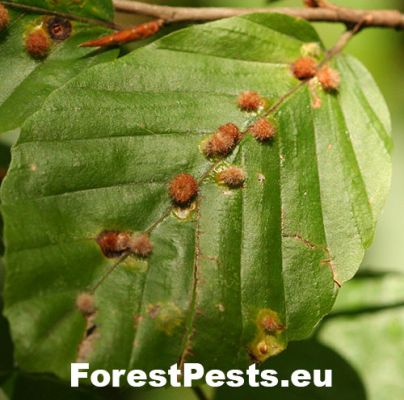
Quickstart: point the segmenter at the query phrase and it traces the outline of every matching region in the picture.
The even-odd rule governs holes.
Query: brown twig
[[[353,9],[338,7],[333,5],[316,8],[291,8],[283,7],[277,8],[273,7],[257,8],[234,8],[212,7],[199,8],[195,7],[177,7],[147,4],[139,1],[121,0],[113,0],[114,6],[117,11],[163,19],[167,22],[202,21],[209,21],[229,17],[251,13],[281,13],[301,18],[309,21],[326,22],[338,22],[346,24],[355,25],[364,20],[362,27],[382,27],[400,29],[404,29],[404,15],[396,10],[373,10]]]
[[[318,67],[322,66],[339,53],[347,46],[350,41],[365,25],[367,23],[371,21],[372,17],[371,15],[365,15],[362,20],[361,20],[353,27],[342,34],[337,42],[327,53],[323,60]]]

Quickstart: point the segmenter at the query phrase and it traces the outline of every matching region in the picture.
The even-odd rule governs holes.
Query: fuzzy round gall
[[[292,71],[295,77],[300,80],[304,80],[313,78],[316,74],[317,70],[317,64],[316,60],[311,57],[303,57],[295,61],[292,65]]]
[[[225,156],[229,154],[234,148],[237,144],[241,138],[241,133],[239,129],[236,125],[231,123],[228,123],[219,127],[217,132],[212,135],[204,145],[203,150],[206,156],[210,157]]]
[[[8,10],[0,3],[0,32],[4,30],[8,25],[10,21]]]
[[[335,91],[339,88],[340,82],[340,77],[339,72],[335,70],[328,66],[325,66],[319,70],[316,75],[324,90],[329,91]]]
[[[228,123],[223,125],[218,128],[218,131],[232,139],[234,142],[238,142],[241,136],[240,130],[239,129],[235,124],[231,123]]]
[[[134,236],[130,239],[129,246],[129,250],[134,254],[140,257],[141,257],[145,258],[149,256],[153,250],[153,246],[147,234],[142,234]]]
[[[266,118],[261,118],[253,124],[249,130],[255,139],[261,142],[266,142],[273,139],[275,137],[276,131],[277,130],[275,125]]]
[[[169,192],[170,196],[175,204],[181,207],[187,206],[198,194],[198,184],[196,180],[191,174],[182,173],[173,178],[169,185]]]
[[[102,231],[98,236],[96,240],[102,252],[106,257],[111,258],[118,257],[122,255],[122,253],[128,250],[129,244],[130,236],[127,232],[107,231]]]
[[[89,293],[84,292],[80,294],[79,294],[76,299],[76,306],[77,308],[83,315],[88,316],[95,313],[96,310],[93,296]]]
[[[40,59],[44,58],[48,55],[50,48],[51,42],[46,32],[41,28],[32,31],[28,34],[25,40],[25,47],[27,52],[34,58]]]
[[[238,98],[238,105],[241,110],[251,112],[253,111],[257,111],[259,107],[263,105],[263,103],[264,103],[262,98],[257,92],[253,91],[245,91],[240,94]]]
[[[246,175],[244,171],[240,168],[235,166],[231,166],[218,173],[218,179],[220,183],[224,183],[226,185],[231,188],[238,188],[242,186],[245,181],[246,177]]]

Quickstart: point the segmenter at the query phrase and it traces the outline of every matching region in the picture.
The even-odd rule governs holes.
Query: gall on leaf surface
[[[102,231],[148,232],[154,250],[147,259],[129,255],[94,292],[96,330],[84,355],[93,368],[165,368],[176,362],[201,362],[208,368],[246,367],[253,359],[263,360],[283,350],[289,341],[305,339],[333,304],[338,288],[334,280],[343,283],[354,275],[374,234],[375,224],[388,192],[391,170],[390,118],[384,100],[367,70],[354,58],[340,54],[331,64],[342,76],[338,92],[324,92],[315,77],[309,86],[294,77],[290,66],[301,57],[302,46],[321,41],[309,23],[280,15],[250,15],[190,27],[165,37],[114,62],[89,69],[50,96],[39,112],[26,122],[14,150],[12,164],[1,193],[5,225],[7,275],[5,293],[5,312],[10,321],[19,365],[28,371],[51,372],[68,379],[70,362],[77,360],[87,323],[75,305],[77,296],[95,286],[114,261],[104,256],[95,240]],[[232,122],[245,132],[255,113],[241,111],[236,103],[241,92],[256,91],[272,104],[294,89],[272,116],[278,124],[275,140],[263,143],[246,133],[226,159],[212,160],[203,153],[203,144],[221,125]],[[174,210],[168,189],[171,178],[181,173],[191,174],[199,181],[198,198],[186,210]],[[217,182],[215,175],[230,164],[243,169],[246,177],[242,187],[230,190]],[[317,108],[312,107],[313,89],[317,97]],[[214,162],[220,163],[206,175]]]
[[[56,89],[60,87],[86,68],[115,59],[118,55],[118,49],[95,52],[90,49],[79,48],[79,44],[85,41],[91,40],[111,32],[108,28],[47,15],[31,14],[8,6],[9,21],[6,27],[0,31],[0,133],[19,130],[25,120],[41,107],[46,98]],[[111,21],[113,17],[112,0],[47,1],[49,0],[17,0],[13,2],[25,5],[39,7],[47,10],[68,13],[76,16]],[[44,31],[49,38],[49,49],[35,54],[35,48],[38,52],[38,45],[34,46],[34,52],[30,55],[27,49],[26,40],[33,31]]]

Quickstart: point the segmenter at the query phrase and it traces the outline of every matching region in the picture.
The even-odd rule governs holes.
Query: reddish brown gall
[[[171,180],[169,187],[169,192],[170,196],[175,204],[181,207],[189,205],[192,200],[197,196],[198,190],[198,184],[196,180],[191,174],[181,173]]]

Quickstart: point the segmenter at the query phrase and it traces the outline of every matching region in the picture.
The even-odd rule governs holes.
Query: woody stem
[[[375,10],[353,9],[333,6],[314,8],[265,7],[261,8],[253,8],[249,7],[243,8],[207,7],[178,7],[148,4],[139,1],[123,0],[113,0],[114,6],[117,11],[144,16],[162,19],[168,22],[178,22],[209,21],[251,13],[281,13],[311,21],[322,22],[331,22],[342,23],[350,25],[355,25],[363,21],[362,27],[382,27],[400,29],[404,29],[404,15],[397,10]]]

